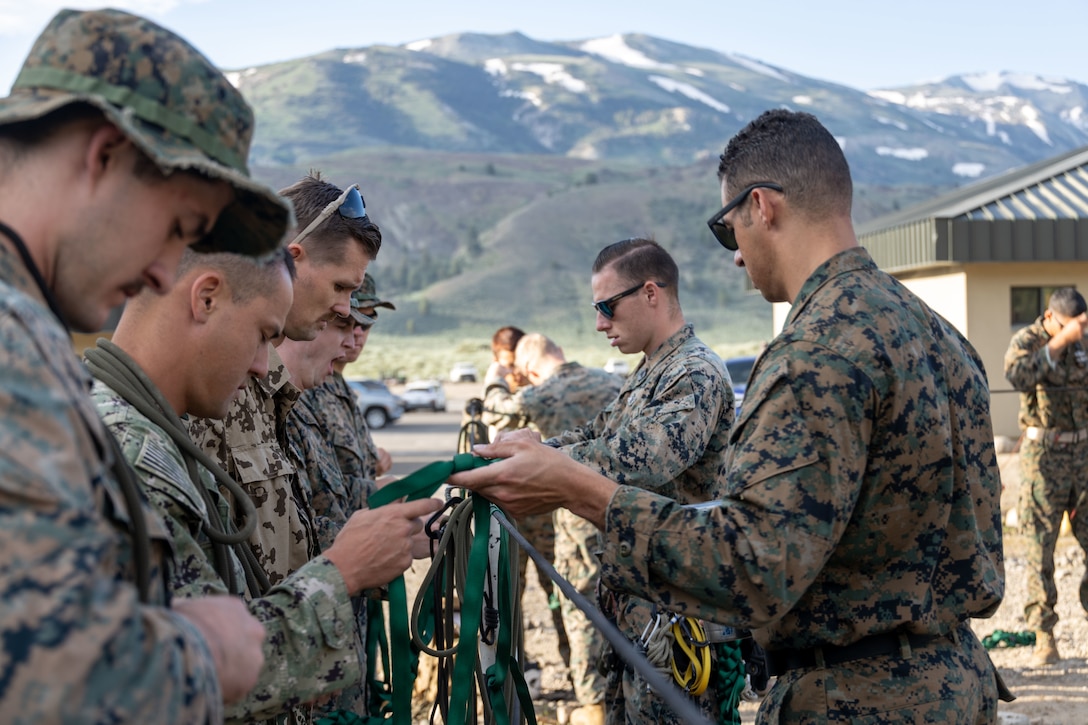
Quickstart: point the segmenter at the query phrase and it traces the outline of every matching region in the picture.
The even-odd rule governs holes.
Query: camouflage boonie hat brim
[[[282,246],[286,230],[295,224],[290,204],[270,188],[251,179],[246,163],[254,125],[253,112],[240,94],[206,58],[180,37],[141,17],[114,10],[83,12],[64,10],[58,13],[36,40],[8,97],[0,99],[0,125],[34,120],[73,103],[85,102],[97,108],[165,173],[189,169],[231,184],[236,195],[221,213],[214,228],[199,245],[202,249],[260,255]]]

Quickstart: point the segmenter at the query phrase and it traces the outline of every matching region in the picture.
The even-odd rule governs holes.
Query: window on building
[[[1073,286],[1075,285],[1060,285],[1033,287],[1011,287],[1011,324],[1014,329],[1029,325],[1045,312],[1051,293],[1062,287]]]

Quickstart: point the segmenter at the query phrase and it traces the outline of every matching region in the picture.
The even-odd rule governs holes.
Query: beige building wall
[[[992,263],[958,266],[941,271],[903,275],[899,280],[965,335],[978,352],[984,363],[992,396],[991,411],[995,435],[1016,439],[1020,434],[1017,423],[1019,397],[1004,377],[1004,356],[1014,330],[1011,323],[1011,288],[1073,285],[1088,297],[1088,262],[1064,262],[1060,263]],[[778,303],[773,306],[773,331],[778,334],[790,310],[790,304]]]

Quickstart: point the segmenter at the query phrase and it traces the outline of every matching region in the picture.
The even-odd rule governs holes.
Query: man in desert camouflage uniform
[[[257,507],[259,525],[250,540],[269,579],[274,585],[321,551],[298,473],[299,461],[292,459],[285,429],[288,414],[300,395],[274,348],[269,355],[269,375],[257,380],[250,380],[223,420],[192,418],[189,422],[190,435],[244,488]],[[353,186],[344,191],[312,174],[280,192],[292,202],[299,224],[289,248],[297,268],[292,307],[283,331],[292,340],[312,340],[331,319],[350,314],[350,293],[361,284],[367,264],[376,255],[381,243],[380,232],[366,215],[362,199]]]
[[[988,616],[999,606],[1004,589],[998,476],[984,367],[969,342],[895,279],[878,270],[866,251],[857,245],[851,221],[852,184],[848,166],[836,139],[813,116],[779,109],[762,114],[730,141],[718,166],[724,207],[711,220],[712,230],[768,301],[793,301],[783,328],[756,362],[718,483],[719,501],[694,508],[650,491],[618,485],[525,439],[482,448],[479,454],[512,459],[452,477],[451,484],[469,486],[515,512],[563,505],[603,527],[602,580],[613,588],[648,596],[668,608],[736,627],[750,628],[768,653],[776,680],[757,717],[759,723],[879,722],[995,723],[999,680],[967,619]]]
[[[67,327],[82,331],[100,330],[109,310],[144,287],[160,294],[171,286],[181,252],[189,245],[261,255],[279,246],[291,211],[272,191],[251,181],[245,164],[254,118],[241,96],[209,62],[182,39],[145,19],[118,11],[59,12],[36,41],[8,97],[0,100],[0,567],[0,631],[4,642],[0,673],[0,721],[7,723],[81,722],[196,723],[221,721],[224,701],[237,701],[253,686],[262,663],[263,628],[234,597],[215,596],[170,603],[163,575],[171,547],[166,529],[141,499],[135,480],[89,398],[90,377],[72,353]]]
[[[566,361],[563,351],[554,341],[539,333],[530,333],[521,338],[515,350],[515,368],[528,383],[513,393],[500,384],[489,388],[484,405],[491,414],[508,416],[510,421],[498,427],[511,430],[530,426],[546,437],[554,437],[589,423],[616,398],[622,385],[622,378],[597,368],[586,368],[573,361]],[[560,609],[570,644],[570,675],[579,707],[570,713],[568,722],[577,725],[603,715],[605,680],[598,667],[605,640],[581,610],[567,598],[562,598]],[[594,599],[599,575],[599,532],[593,524],[562,508],[554,512],[556,571],[588,599]]]
[[[1028,599],[1024,613],[1029,627],[1037,633],[1033,663],[1041,667],[1061,660],[1052,631],[1059,618],[1055,610],[1057,595],[1054,579],[1054,552],[1064,513],[1070,512],[1075,539],[1088,552],[1088,514],[1088,501],[1088,353],[1084,340],[1088,327],[1085,298],[1073,288],[1054,290],[1043,316],[1014,335],[1005,357],[1005,376],[1020,393],[1019,424],[1023,433],[1020,451],[1021,483],[1018,518],[1028,543]],[[1088,611],[1088,571],[1079,587],[1082,606]]]
[[[223,497],[210,470],[218,467],[193,445],[178,414],[221,417],[247,376],[267,375],[268,342],[279,337],[292,297],[292,282],[284,255],[259,263],[237,255],[185,253],[176,287],[163,298],[145,292],[128,302],[112,341],[100,340],[97,348],[87,351],[88,364],[98,380],[93,392],[98,409],[140,478],[144,491],[166,524],[175,545],[175,559],[169,582],[175,596],[190,597],[211,594],[244,595],[251,611],[266,627],[265,662],[257,685],[246,699],[228,709],[229,720],[244,721],[274,717],[293,707],[292,722],[306,721],[311,707],[298,707],[360,680],[362,673],[353,643],[354,613],[350,596],[367,587],[385,584],[411,563],[410,531],[423,522],[396,513],[400,507],[350,520],[325,555],[317,556],[274,587],[269,587],[234,522],[245,517],[246,494],[225,476],[219,481],[233,496]],[[335,561],[352,565],[340,569]]]
[[[612,346],[627,354],[641,352],[645,355],[625,381],[616,399],[587,425],[546,440],[547,445],[559,448],[573,459],[625,485],[634,486],[689,504],[712,498],[734,416],[734,400],[729,375],[720,357],[694,335],[693,327],[685,321],[678,297],[679,272],[673,258],[654,241],[630,238],[605,247],[593,262],[591,282],[597,313],[597,331],[605,333]],[[605,707],[610,723],[681,723],[678,717],[632,668],[619,665],[610,672]],[[652,601],[612,588],[602,590],[602,607],[629,640],[638,641],[658,613]],[[710,689],[696,701],[708,716],[717,716],[717,699]]]

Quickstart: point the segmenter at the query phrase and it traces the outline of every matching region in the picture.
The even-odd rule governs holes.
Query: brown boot
[[[599,704],[592,704],[579,707],[571,711],[568,721],[569,725],[604,725],[605,721],[605,715],[603,705]]]
[[[1032,666],[1039,667],[1050,665],[1059,662],[1060,658],[1053,633],[1049,631],[1037,630],[1033,656],[1031,662]]]

